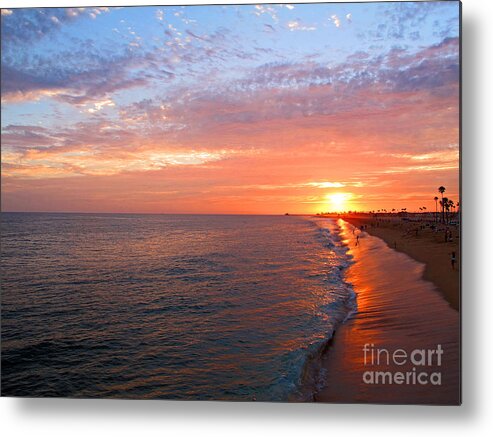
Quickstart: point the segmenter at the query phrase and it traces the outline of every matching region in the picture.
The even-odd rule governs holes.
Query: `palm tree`
[[[445,223],[445,208],[443,200],[444,200],[443,194],[446,190],[444,186],[440,186],[438,189],[438,190],[441,195],[442,201],[441,200],[442,210],[442,222]]]
[[[434,198],[436,206],[435,220],[436,224],[438,221],[438,201],[439,199],[436,195]]]
[[[454,211],[455,209],[455,203],[451,200],[449,200],[448,202],[448,206],[452,211],[456,212]]]
[[[450,206],[449,199],[446,197],[445,196],[441,202],[442,210],[444,213],[444,222],[442,223],[448,223],[449,216],[449,212]]]

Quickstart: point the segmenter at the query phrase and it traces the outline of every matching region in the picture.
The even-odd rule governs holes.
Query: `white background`
[[[11,437],[19,435],[53,436],[148,435],[252,436],[256,435],[309,436],[329,436],[362,434],[366,437],[373,435],[419,436],[446,433],[450,436],[459,435],[491,435],[493,429],[492,384],[493,362],[493,297],[493,224],[488,218],[492,218],[492,181],[493,115],[491,110],[493,70],[492,23],[493,2],[489,0],[463,0],[463,137],[462,148],[463,192],[461,202],[463,213],[463,405],[459,407],[289,404],[99,400],[0,399],[0,424],[3,435]],[[154,1],[136,0],[98,1],[1,0],[1,7],[40,6],[93,6],[139,4],[179,4],[208,3],[205,1],[168,0]],[[228,3],[228,1],[211,0],[210,3]]]

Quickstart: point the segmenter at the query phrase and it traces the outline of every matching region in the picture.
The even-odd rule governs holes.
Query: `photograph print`
[[[461,288],[460,93],[461,4],[457,1],[129,6],[45,7],[1,8],[1,395],[7,397],[37,397],[452,405],[461,404],[460,333]]]

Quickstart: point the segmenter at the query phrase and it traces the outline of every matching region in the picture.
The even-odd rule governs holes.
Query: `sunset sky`
[[[184,213],[311,213],[330,210],[417,209],[423,205],[434,212],[437,186],[444,185],[447,196],[457,202],[459,175],[459,2],[429,2],[425,3],[369,3],[162,7],[39,9],[2,9],[2,84],[2,211],[29,211]]]

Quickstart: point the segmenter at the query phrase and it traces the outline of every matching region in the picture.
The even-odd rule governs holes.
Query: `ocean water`
[[[354,292],[344,280],[344,271],[351,261],[339,237],[338,225],[329,219],[289,216],[242,216],[2,213],[1,244],[2,322],[2,395],[7,396],[43,396],[283,401],[309,398],[310,387],[317,383],[317,360],[337,326],[356,310]]]

